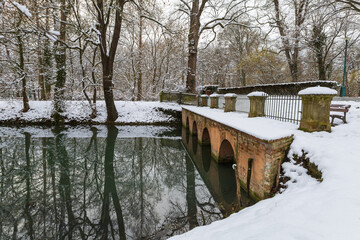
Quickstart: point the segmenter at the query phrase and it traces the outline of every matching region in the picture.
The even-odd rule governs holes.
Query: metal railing
[[[269,95],[266,100],[265,103],[265,117],[266,117],[277,120],[289,122],[297,124],[300,122],[301,118],[301,111],[302,103],[301,99],[302,98],[297,95]]]

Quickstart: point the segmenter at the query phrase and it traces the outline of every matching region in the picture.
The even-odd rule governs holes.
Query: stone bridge
[[[270,197],[273,191],[277,187],[279,182],[280,166],[286,154],[293,139],[292,136],[280,138],[281,139],[265,140],[261,139],[217,121],[210,119],[188,109],[182,108],[182,121],[183,127],[190,130],[190,134],[197,136],[198,142],[202,145],[211,145],[211,156],[219,163],[229,162],[236,163],[236,167],[237,175],[240,181],[241,186],[248,191],[251,197],[258,200]]]

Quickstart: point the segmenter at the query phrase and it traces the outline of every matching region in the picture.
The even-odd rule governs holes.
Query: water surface
[[[199,225],[204,225],[225,217],[249,204],[246,194],[239,189],[231,165],[218,165],[211,157],[210,148],[198,145],[195,137],[191,137],[183,131],[183,141],[181,137],[181,131],[164,127],[118,127],[110,126],[93,128],[23,128],[19,129],[0,127],[0,239],[165,239],[170,236],[183,233]]]

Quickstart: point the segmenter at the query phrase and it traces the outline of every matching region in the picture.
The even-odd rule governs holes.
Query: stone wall
[[[295,95],[301,90],[310,87],[318,86],[327,87],[338,90],[337,82],[333,81],[312,81],[308,82],[287,83],[273,84],[268,84],[248,86],[241,87],[223,88],[218,88],[218,93],[221,94],[231,93],[240,94],[248,94],[255,91],[260,91],[265,92],[270,95],[282,94]]]

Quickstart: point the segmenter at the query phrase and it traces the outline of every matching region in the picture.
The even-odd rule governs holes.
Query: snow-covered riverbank
[[[173,112],[181,112],[181,107],[177,104],[171,103],[149,102],[116,101],[115,104],[119,114],[119,116],[115,123],[120,124],[167,124],[176,120],[173,116],[165,113],[159,109],[169,110]],[[30,101],[30,110],[24,114],[22,111],[22,101],[12,100],[14,101],[0,101],[0,123],[16,123],[33,124],[50,123],[53,121],[51,117],[53,106],[51,101]],[[106,122],[106,110],[104,101],[97,101],[97,117],[93,119],[90,118],[91,110],[88,103],[84,101],[68,101],[66,104],[66,110],[64,114],[67,123],[83,123],[102,124]]]
[[[175,240],[189,239],[224,240],[228,239],[255,240],[294,240],[343,240],[360,239],[360,192],[358,191],[360,184],[359,174],[360,170],[360,102],[346,102],[352,106],[348,115],[348,124],[343,124],[338,120],[339,126],[333,127],[331,133],[324,132],[310,133],[294,130],[294,138],[289,155],[290,159],[295,154],[301,155],[304,149],[311,162],[315,163],[322,172],[323,181],[321,183],[307,175],[304,168],[291,162],[283,164],[286,176],[291,178],[287,183],[287,189],[282,193],[272,198],[261,201],[254,205],[234,214],[227,218],[202,227],[198,227],[187,233],[171,238]],[[343,105],[344,102],[337,102]]]

